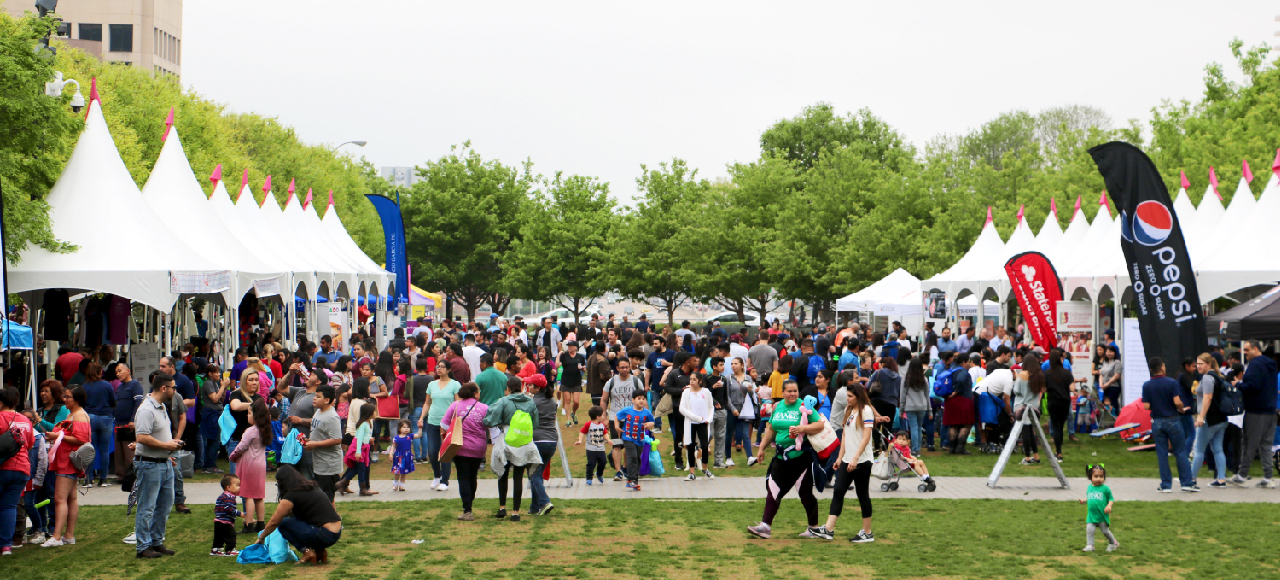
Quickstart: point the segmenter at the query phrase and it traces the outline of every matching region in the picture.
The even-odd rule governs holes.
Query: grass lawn
[[[788,500],[775,521],[774,540],[756,540],[744,531],[760,517],[763,501],[672,501],[650,500],[558,502],[553,515],[514,523],[489,517],[497,502],[490,499],[477,503],[477,522],[459,522],[460,501],[448,501],[341,504],[346,528],[327,565],[241,566],[232,559],[207,557],[212,535],[212,506],[195,506],[192,516],[171,515],[167,545],[180,553],[154,562],[136,560],[133,547],[119,542],[133,526],[121,507],[94,507],[81,509],[77,545],[57,548],[24,547],[0,563],[5,579],[246,578],[602,578],[931,578],[1088,579],[1255,578],[1280,576],[1273,548],[1280,540],[1280,511],[1251,505],[1192,502],[1118,504],[1112,522],[1122,548],[1116,553],[1083,553],[1085,508],[1074,503],[983,500],[877,500],[873,544],[854,545],[844,541],[859,528],[857,503],[847,507],[835,542],[796,539],[805,522],[800,502]]]
[[[1083,477],[1085,466],[1090,463],[1104,463],[1111,477],[1159,478],[1158,467],[1154,451],[1132,452],[1126,450],[1134,445],[1111,436],[1102,439],[1081,435],[1078,442],[1064,441],[1064,470],[1068,477]],[[939,477],[987,477],[999,456],[981,454],[974,446],[969,446],[972,456],[956,456],[946,453],[926,451],[922,453],[932,473]],[[1020,447],[1015,452],[1004,472],[1005,477],[1055,477],[1042,452],[1042,464],[1035,466],[1016,465],[1022,458]],[[564,428],[561,423],[562,436],[566,444],[571,471],[577,477],[582,477],[585,471],[586,461],[584,448],[572,446],[577,437],[577,430]],[[737,465],[732,468],[714,471],[718,477],[763,477],[770,455],[766,454],[766,464],[746,468],[746,455],[736,450],[733,456]],[[670,474],[674,466],[670,455],[671,437],[669,432],[659,436],[664,459],[664,465]],[[372,465],[371,475],[373,479],[391,479],[390,464],[385,459]],[[433,478],[429,465],[424,464],[408,477],[413,480],[429,480]],[[192,481],[218,482],[220,476],[206,475],[198,472]],[[1205,485],[1213,476],[1206,466],[1199,476]],[[553,463],[553,476],[562,474],[558,457]],[[496,477],[486,468],[479,474],[482,479]],[[1261,474],[1260,462],[1255,462],[1252,473]],[[226,460],[220,460],[220,467],[226,470]],[[613,472],[609,470],[605,475],[606,479],[612,478]],[[1177,469],[1171,461],[1170,468]]]

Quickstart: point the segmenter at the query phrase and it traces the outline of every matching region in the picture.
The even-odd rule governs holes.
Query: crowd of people
[[[1068,417],[1083,394],[1118,409],[1119,351],[1110,333],[1093,360],[1073,360],[1064,349],[1031,346],[1016,329],[967,330],[957,337],[928,325],[914,341],[897,321],[882,334],[858,325],[739,329],[654,326],[642,315],[637,322],[596,319],[583,324],[492,317],[487,323],[421,320],[407,333],[401,328],[383,349],[359,332],[344,347],[327,336],[289,352],[268,336],[251,335],[225,372],[188,344],[142,381],[106,353],[63,350],[55,364],[57,377],[40,383],[37,407],[25,408],[17,391],[8,387],[0,397],[0,431],[14,429],[21,451],[0,467],[0,549],[6,554],[24,542],[49,547],[75,543],[78,486],[105,486],[112,471],[137,507],[135,531],[128,539],[141,559],[173,555],[164,537],[169,512],[188,513],[179,458],[189,453],[197,470],[222,476],[210,556],[236,556],[236,536],[249,535],[258,543],[276,529],[311,562],[325,562],[343,527],[332,501],[338,493],[371,496],[370,465],[384,459],[391,464],[394,491],[404,491],[408,474],[430,466],[429,489],[447,491],[452,480],[463,503],[458,520],[473,521],[478,474],[487,465],[498,478],[498,519],[548,515],[555,509],[544,487],[543,469],[559,451],[561,426],[576,432],[587,459],[586,484],[605,484],[606,465],[629,490],[641,491],[640,457],[650,436],[669,430],[675,469],[689,482],[716,477],[712,470],[733,468],[735,450],[746,468],[767,464],[765,514],[748,532],[768,539],[782,498],[795,489],[807,514],[804,538],[832,539],[848,489],[859,499],[863,525],[849,541],[874,542],[869,483],[874,452],[892,448],[893,460],[935,485],[919,455],[925,449],[970,456],[969,446],[996,453],[1023,412],[1047,410],[1054,454],[1061,458],[1064,437],[1076,437]],[[1273,487],[1268,434],[1275,431],[1276,365],[1256,342],[1245,342],[1246,369],[1223,352],[1206,353],[1171,380],[1157,358],[1142,398],[1151,410],[1164,490],[1171,487],[1167,458],[1175,456],[1184,490],[1196,492],[1195,471],[1212,460],[1218,486],[1248,479],[1249,461],[1227,459],[1228,427],[1220,393],[1235,387],[1245,394],[1238,458],[1263,456],[1263,487]],[[833,487],[829,517],[820,523],[814,488]],[[1023,464],[1039,463],[1036,438],[1024,430]],[[279,503],[267,519],[267,479],[274,470]],[[1090,365],[1092,378],[1078,378],[1071,365]],[[521,512],[526,478],[530,494],[528,512]]]

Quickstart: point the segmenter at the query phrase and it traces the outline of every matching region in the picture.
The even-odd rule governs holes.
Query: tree
[[[527,202],[532,182],[531,164],[526,162],[522,169],[506,166],[497,161],[486,161],[466,142],[460,147],[453,147],[450,154],[417,169],[420,180],[401,198],[408,255],[416,285],[430,288],[439,288],[466,311],[470,321],[483,303],[490,303],[500,314],[510,299],[506,279],[511,247],[519,238],[520,217]]]
[[[610,289],[604,281],[608,279],[608,240],[615,234],[617,217],[615,204],[608,194],[608,185],[595,178],[573,175],[565,177],[559,171],[543,191],[536,195],[520,219],[520,236],[513,244],[509,261],[508,286],[515,297],[537,300],[550,300],[572,312],[575,321],[594,303],[594,299]]]
[[[892,127],[866,109],[841,117],[835,114],[833,106],[823,101],[806,109],[796,117],[777,122],[763,133],[760,140],[763,154],[778,151],[785,157],[807,169],[813,167],[818,161],[822,150],[833,151],[842,147],[858,147],[865,158],[874,159],[896,171],[902,168],[902,163],[910,163],[914,153],[912,149]]]
[[[72,112],[69,106],[72,91],[67,91],[60,100],[44,95],[44,83],[53,80],[54,60],[50,52],[33,50],[38,40],[55,32],[57,22],[51,18],[22,17],[18,20],[0,12],[0,96],[0,163],[0,188],[3,192],[5,239],[4,258],[16,264],[22,251],[33,244],[52,252],[65,252],[75,249],[55,239],[48,216],[49,205],[43,200],[56,181],[70,154],[72,139],[83,126],[83,115]]]
[[[696,179],[697,171],[688,167],[685,161],[676,158],[669,164],[663,161],[656,170],[641,165],[642,174],[637,183],[643,195],[635,211],[623,218],[610,250],[609,283],[622,294],[635,298],[659,300],[668,316],[668,323],[674,325],[674,312],[693,294],[691,262],[700,258],[701,247],[689,236],[689,229],[705,212],[709,182]]]
[[[748,311],[757,313],[763,325],[773,296],[774,274],[767,259],[770,247],[778,240],[777,217],[779,203],[795,194],[800,184],[801,175],[799,164],[776,153],[767,153],[756,163],[730,165],[731,183],[713,185],[707,205],[708,211],[690,231],[694,233],[701,257],[691,263],[698,275],[694,278],[693,291],[700,300],[714,303],[737,314],[739,320],[744,322]]]

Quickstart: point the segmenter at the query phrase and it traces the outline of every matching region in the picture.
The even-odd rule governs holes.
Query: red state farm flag
[[[1059,277],[1046,256],[1038,252],[1026,252],[1017,255],[1006,262],[1005,269],[1031,336],[1039,346],[1048,349],[1057,344],[1056,322],[1057,318],[1057,304],[1062,298],[1062,289]]]

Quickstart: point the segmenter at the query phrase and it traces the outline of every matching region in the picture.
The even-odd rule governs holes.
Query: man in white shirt
[[[478,376],[482,370],[480,367],[480,357],[484,355],[485,351],[476,345],[475,338],[473,334],[467,334],[464,339],[463,358],[466,362],[471,372],[472,377]]]
[[[968,353],[974,344],[974,327],[970,326],[960,335],[956,341],[957,349],[957,354],[961,354]]]
[[[558,329],[552,322],[551,318],[542,318],[542,327],[538,332],[535,339],[534,348],[549,346],[552,359],[558,359],[560,353],[562,338]]]
[[[730,337],[730,351],[728,364],[732,365],[732,360],[736,358],[741,360],[745,369],[749,364],[749,349],[743,344],[743,336],[735,334]]]

